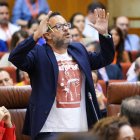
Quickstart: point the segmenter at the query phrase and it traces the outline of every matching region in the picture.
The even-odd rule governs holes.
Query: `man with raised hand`
[[[53,140],[57,139],[58,134],[62,132],[83,132],[87,131],[92,127],[94,123],[100,119],[100,113],[96,97],[93,83],[91,74],[91,70],[98,69],[107,65],[111,63],[113,59],[114,55],[114,49],[113,42],[111,37],[108,33],[108,23],[109,13],[106,14],[104,9],[96,9],[94,12],[95,22],[90,26],[95,27],[99,34],[101,49],[100,53],[88,53],[83,45],[80,43],[71,42],[71,37],[69,31],[70,25],[59,13],[55,12],[49,12],[47,16],[41,22],[36,32],[31,36],[24,41],[19,44],[11,53],[9,57],[9,61],[10,61],[21,70],[28,72],[30,78],[32,89],[32,93],[30,99],[29,105],[27,109],[24,126],[24,134],[31,135],[33,140]],[[42,46],[37,45],[36,43],[41,36],[45,38],[47,43]]]

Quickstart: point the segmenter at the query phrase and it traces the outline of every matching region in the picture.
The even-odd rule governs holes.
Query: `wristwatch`
[[[107,38],[111,38],[112,37],[108,32],[107,34],[103,34],[104,37]]]

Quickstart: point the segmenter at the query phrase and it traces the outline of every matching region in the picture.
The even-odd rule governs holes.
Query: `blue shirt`
[[[140,50],[140,39],[137,35],[133,34],[128,34],[125,39],[125,50],[128,51],[136,51]]]
[[[25,0],[15,0],[15,4],[13,9],[13,13],[12,18],[13,16],[12,21],[15,25],[17,23],[15,22],[19,19],[20,19],[24,20],[29,21],[32,17],[30,10],[27,5]],[[43,12],[48,13],[49,9],[49,8],[48,4],[46,0],[38,0],[39,4],[39,13]],[[36,4],[34,3],[33,5],[32,3],[33,9],[36,9]]]
[[[8,48],[6,42],[5,42],[2,40],[0,40],[0,52],[8,52]]]

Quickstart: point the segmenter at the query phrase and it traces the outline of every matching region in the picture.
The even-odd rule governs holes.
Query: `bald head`
[[[116,26],[122,30],[125,36],[127,35],[129,27],[129,19],[128,18],[124,16],[121,16],[117,18],[116,21]]]
[[[0,73],[0,86],[12,86],[13,85],[13,81],[10,76],[8,72],[3,70],[1,70]]]

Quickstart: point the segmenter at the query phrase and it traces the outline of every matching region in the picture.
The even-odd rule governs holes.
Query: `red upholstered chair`
[[[124,79],[128,78],[126,76],[126,74],[131,65],[131,63],[120,63],[121,67],[122,67],[123,79]]]
[[[107,115],[110,116],[117,115],[120,111],[120,107],[122,100],[128,97],[136,95],[140,95],[140,82],[111,82],[113,83],[109,83],[107,90],[108,105],[107,106]]]
[[[140,55],[140,51],[129,51],[129,54],[132,62],[134,62],[136,59],[138,55],[139,53]]]
[[[28,106],[28,103],[31,91],[31,87],[29,86],[15,87],[17,86],[9,86],[7,87],[3,86],[5,87],[0,87],[0,106],[5,106],[10,112],[12,118],[12,122],[15,124],[16,128],[16,137],[17,139],[15,140],[30,140],[30,138],[22,134],[22,129],[25,115],[27,104]],[[10,140],[10,138],[8,139]]]
[[[4,67],[0,68],[1,69],[2,69],[8,72],[13,80],[14,84],[15,83],[17,82],[16,69],[13,67]]]

